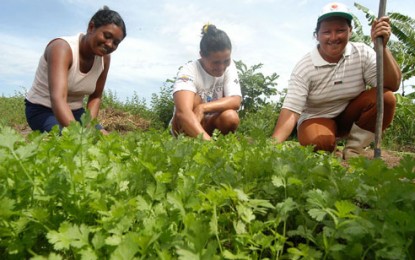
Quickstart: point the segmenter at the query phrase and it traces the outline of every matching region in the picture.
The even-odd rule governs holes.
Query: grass
[[[11,97],[7,97],[1,96],[0,99],[0,125],[6,125],[14,127],[19,126],[26,124],[25,114],[25,110],[24,101],[25,97],[23,93],[15,93],[17,94]]]

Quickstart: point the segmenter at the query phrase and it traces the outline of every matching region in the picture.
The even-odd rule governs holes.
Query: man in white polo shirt
[[[362,150],[373,141],[376,123],[376,54],[372,48],[362,43],[354,43],[349,41],[352,34],[351,22],[353,17],[346,6],[340,3],[330,3],[324,7],[318,19],[315,34],[318,44],[297,63],[290,77],[287,94],[272,137],[279,142],[285,141],[297,124],[298,138],[301,145],[313,145],[315,150],[336,151],[336,137],[348,137],[343,152],[343,157],[347,159],[361,154]],[[372,42],[379,36],[383,36],[384,52],[384,109],[383,130],[389,126],[393,119],[396,103],[393,92],[398,90],[401,77],[401,73],[398,65],[386,45],[391,35],[390,21],[387,16],[373,22],[371,33]]]

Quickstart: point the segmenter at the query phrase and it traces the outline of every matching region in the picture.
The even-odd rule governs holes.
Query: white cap
[[[323,8],[320,15],[319,14],[318,21],[316,22],[320,22],[325,19],[330,17],[334,17],[334,16],[346,18],[348,20],[353,20],[353,17],[346,5],[345,5],[341,3],[337,3],[333,2],[326,5]]]

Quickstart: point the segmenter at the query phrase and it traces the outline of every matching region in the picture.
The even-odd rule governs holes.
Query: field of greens
[[[24,93],[18,93],[13,97],[0,97],[0,259],[83,259],[87,260],[102,259],[182,259],[186,260],[243,259],[415,259],[415,91],[415,87],[404,83],[415,76],[414,18],[397,13],[389,13],[393,25],[392,31],[397,40],[389,41],[389,48],[399,64],[403,75],[401,93],[396,93],[397,105],[394,120],[382,137],[382,146],[399,154],[400,162],[392,165],[380,159],[371,160],[362,156],[346,162],[331,154],[312,152],[311,148],[298,146],[295,134],[285,144],[273,144],[270,138],[286,92],[276,90],[278,74],[264,75],[261,71],[262,64],[248,66],[241,61],[236,61],[243,97],[240,112],[241,123],[237,133],[226,136],[215,135],[215,141],[208,142],[184,137],[172,138],[167,128],[173,109],[172,86],[174,79],[167,79],[159,93],[152,96],[151,107],[136,93],[131,93],[125,102],[119,102],[115,94],[106,91],[102,101],[99,120],[112,134],[104,136],[94,129],[75,124],[63,130],[62,135],[56,130],[48,134],[29,131],[24,115]],[[370,35],[364,35],[361,23],[355,18],[352,40],[371,43]],[[354,3],[371,23],[374,17],[368,8]],[[144,123],[132,121],[142,119]]]
[[[224,136],[216,135],[212,142],[182,137],[172,138],[167,131],[132,132],[122,135],[115,133],[105,137],[93,129],[74,124],[59,134],[57,130],[49,134],[32,133],[25,137],[6,126],[0,126],[0,259],[415,259],[415,161],[412,155],[404,156],[399,166],[390,169],[382,160],[354,159],[345,166],[344,162],[332,155],[314,152],[293,142],[276,145],[267,138],[248,138],[240,134]]]

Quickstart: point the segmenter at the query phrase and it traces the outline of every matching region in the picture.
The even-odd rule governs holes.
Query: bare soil
[[[139,129],[144,130],[148,130],[150,125],[150,121],[144,119],[137,115],[130,114],[130,113],[110,108],[108,108],[101,110],[98,117],[98,121],[104,126],[106,130],[110,132],[112,131],[125,132],[137,130]]]
[[[404,154],[405,153],[395,152],[397,151],[386,150],[382,149],[380,158],[389,166],[387,167],[394,167],[399,165],[401,159],[403,158]],[[373,159],[374,157],[374,150],[372,149],[368,149],[364,151],[364,156],[370,159]],[[415,155],[414,158],[415,160]]]

